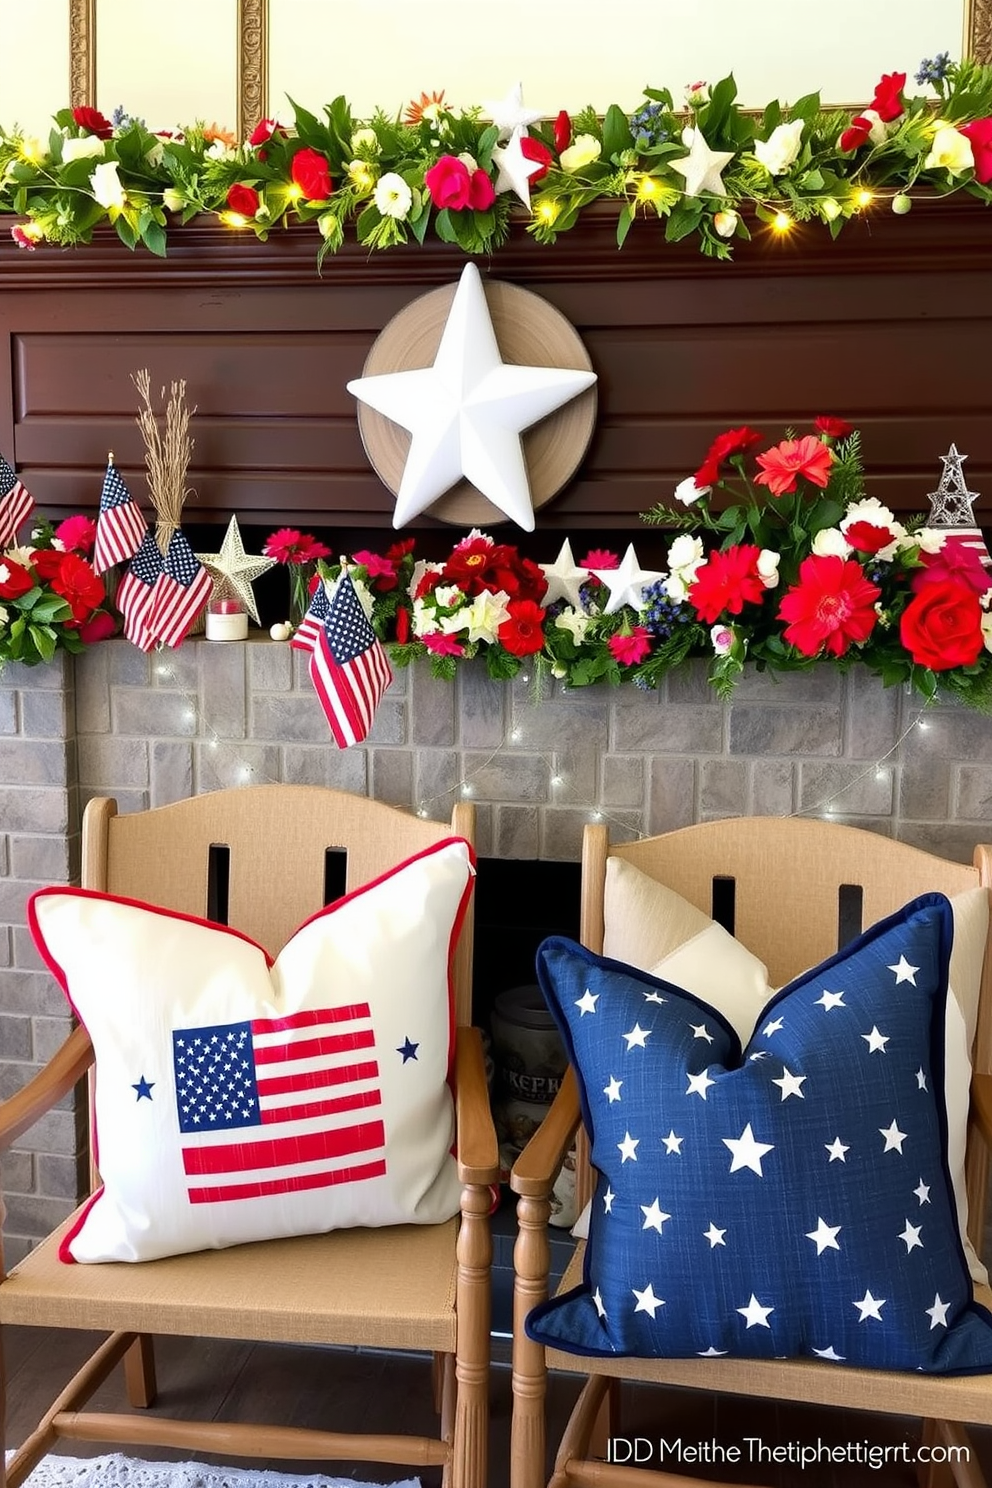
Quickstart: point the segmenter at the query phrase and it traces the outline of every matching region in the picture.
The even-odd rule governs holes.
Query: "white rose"
[[[952,125],[946,125],[937,129],[934,135],[931,151],[924,162],[924,169],[946,169],[949,175],[958,175],[974,168],[974,159],[971,141]]]
[[[484,591],[473,599],[472,603],[462,612],[463,621],[467,628],[467,639],[469,643],[494,644],[498,629],[509,617],[508,603],[510,597],[503,591],[492,592]]]
[[[735,637],[732,628],[718,623],[711,628],[710,637],[713,648],[716,655],[728,655],[733,647]]]
[[[673,497],[686,507],[693,505],[703,497],[710,494],[712,488],[708,486],[697,486],[694,477],[690,476],[684,479],[676,486]]]
[[[374,190],[374,203],[383,216],[390,217],[400,221],[405,220],[413,204],[413,193],[407,182],[397,172],[389,172],[380,178]]]
[[[668,550],[667,559],[668,566],[672,570],[680,570],[690,567],[696,568],[704,559],[704,550],[702,540],[689,534],[680,534],[673,541]]]
[[[375,131],[370,128],[363,128],[354,132],[350,141],[351,152],[356,155],[364,150],[368,153],[378,154],[380,150],[379,140]]]
[[[562,170],[572,174],[598,159],[602,151],[602,145],[591,134],[579,134],[573,143],[560,154],[559,161]]]
[[[852,549],[838,528],[828,528],[820,531],[814,536],[811,547],[812,552],[819,556],[836,556],[846,559],[850,557]]]
[[[554,621],[556,627],[568,631],[577,645],[581,644],[584,638],[590,622],[590,617],[581,611],[573,607],[567,607]]]
[[[172,213],[179,213],[183,210],[186,204],[186,199],[182,192],[175,188],[169,187],[164,190],[163,195],[163,204],[166,210]]]
[[[96,167],[89,178],[93,196],[100,205],[109,210],[122,210],[126,200],[124,189],[118,175],[118,165],[116,161],[110,161]]]
[[[713,222],[714,228],[718,235],[724,238],[731,238],[736,231],[740,215],[734,210],[721,210],[714,215]]]
[[[62,146],[62,157],[64,164],[75,160],[102,157],[105,153],[105,142],[97,136],[88,135],[79,138],[65,139]]]
[[[226,161],[235,158],[237,152],[235,148],[226,144],[222,139],[215,139],[205,151],[206,158],[218,161]]]
[[[767,141],[755,141],[754,154],[760,163],[771,176],[782,175],[795,161],[799,153],[804,122],[801,118],[788,123],[781,124],[775,128]]]
[[[762,580],[764,587],[769,588],[777,587],[779,580],[779,572],[780,554],[773,550],[761,549],[757,562],[757,571]]]

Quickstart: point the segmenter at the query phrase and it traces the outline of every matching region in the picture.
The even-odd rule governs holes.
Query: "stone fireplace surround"
[[[174,653],[148,657],[120,638],[46,668],[8,667],[0,676],[0,1094],[11,1094],[51,1055],[70,1029],[63,996],[36,955],[25,924],[25,899],[36,886],[77,879],[81,812],[91,795],[112,794],[126,812],[253,780],[329,784],[444,819],[464,785],[479,806],[479,857],[519,862],[530,892],[543,881],[539,865],[577,861],[583,824],[598,814],[621,839],[738,813],[826,815],[968,861],[975,842],[992,838],[992,720],[948,702],[922,712],[917,699],[854,671],[843,677],[827,667],[777,680],[749,676],[728,705],[714,697],[699,666],[680,669],[656,694],[625,688],[551,693],[536,703],[528,683],[491,683],[481,666],[464,668],[455,684],[433,680],[423,665],[397,675],[366,744],[337,751],[297,652],[260,634],[243,643],[213,643],[194,637]],[[68,1100],[30,1132],[0,1166],[6,1212],[5,1245],[9,1265],[70,1210],[85,1181],[84,1103]]]

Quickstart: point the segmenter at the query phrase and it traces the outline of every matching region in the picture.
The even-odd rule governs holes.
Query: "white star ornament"
[[[528,110],[523,106],[523,85],[518,81],[501,100],[483,100],[482,107],[484,114],[491,119],[499,132],[500,138],[505,138],[517,130],[524,130],[543,117],[540,111]]]
[[[633,547],[630,543],[619,566],[615,569],[590,570],[609,591],[609,597],[603,609],[603,615],[613,614],[626,604],[639,611],[643,604],[643,589],[663,578],[664,574],[660,572],[641,570]]]
[[[498,174],[495,189],[498,196],[512,190],[526,207],[530,208],[530,179],[542,170],[542,161],[528,158],[523,152],[522,141],[527,137],[525,129],[516,128],[505,146],[495,146],[492,152],[492,159],[498,168]]]
[[[260,623],[256,602],[251,586],[253,581],[273,567],[276,560],[259,556],[252,556],[245,553],[236,515],[231,516],[219,553],[194,555],[213,578],[212,599],[237,598],[256,624]]]
[[[722,170],[734,157],[734,152],[712,151],[699,129],[684,131],[683,142],[688,144],[689,155],[668,162],[672,168],[685,178],[685,194],[690,197],[698,197],[705,191],[718,196],[727,195],[721,174]],[[691,132],[691,142],[685,138]]]
[[[560,599],[577,609],[582,608],[581,586],[590,576],[589,570],[575,564],[570,542],[567,538],[553,564],[540,564],[548,587],[540,602],[544,605],[549,605]]]
[[[593,385],[597,378],[594,372],[546,367],[529,367],[503,362],[478,268],[472,262],[464,267],[432,366],[354,379],[346,385],[353,396],[410,432],[412,437],[396,500],[393,524],[398,529],[420,514],[464,478],[519,527],[532,532],[535,523],[526,463],[520,434]]]

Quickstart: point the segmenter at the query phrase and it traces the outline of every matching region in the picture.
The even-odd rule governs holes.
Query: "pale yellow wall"
[[[500,98],[520,80],[527,104],[550,114],[590,103],[602,111],[611,101],[634,109],[646,84],[673,88],[735,72],[743,101],[758,105],[777,95],[785,102],[819,86],[826,102],[865,102],[882,71],[905,70],[912,76],[920,59],[944,51],[961,56],[966,0],[647,0],[545,0],[359,0],[270,0],[270,112],[287,116],[286,94],[315,110],[342,92],[362,115],[379,105],[395,113],[419,90],[443,89],[456,107]],[[97,0],[98,105],[108,112],[120,103],[158,129],[198,119],[236,127],[236,0]],[[68,103],[68,0],[0,0],[0,121],[43,130],[54,110]]]

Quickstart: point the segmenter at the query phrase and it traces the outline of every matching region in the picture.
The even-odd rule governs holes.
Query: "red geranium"
[[[99,110],[88,106],[79,106],[72,109],[73,122],[79,127],[104,140],[110,139],[113,134],[113,125]]]
[[[824,438],[841,439],[848,437],[853,431],[853,425],[842,419],[830,416],[819,416],[814,421],[814,427]]]
[[[822,649],[834,656],[843,655],[851,644],[866,641],[876,623],[877,613],[874,607],[881,594],[881,590],[867,579],[860,564],[834,555],[813,555],[807,557],[800,566],[798,583],[792,586],[782,599],[777,616],[789,622],[784,633],[785,639],[805,656],[815,657]]]
[[[607,643],[611,654],[621,665],[635,665],[645,659],[650,652],[651,647],[649,630],[643,626],[636,626],[628,633],[618,633],[610,636]]]
[[[926,584],[904,610],[900,620],[900,640],[916,664],[938,671],[974,664],[983,649],[982,610],[978,595],[970,588],[952,578]]]
[[[554,157],[551,150],[539,139],[529,135],[523,137],[520,142],[521,153],[527,160],[538,163],[539,169],[529,174],[529,183],[535,184],[541,181],[547,174]]]
[[[252,186],[242,183],[234,183],[229,189],[226,199],[226,205],[232,211],[247,218],[253,218],[257,212],[260,204],[259,194]]]
[[[520,656],[529,655],[541,650],[544,642],[543,624],[546,611],[532,600],[510,600],[507,607],[509,618],[498,628],[497,635],[500,644],[513,655]]]
[[[852,523],[844,529],[844,536],[852,548],[861,553],[873,555],[890,545],[896,539],[896,534],[887,527],[877,525],[863,520]]]
[[[976,181],[986,185],[992,178],[992,118],[987,117],[967,124],[957,126],[959,132],[971,142],[974,161],[974,173]]]
[[[715,438],[706,454],[703,464],[695,474],[694,479],[697,487],[712,486],[719,480],[721,466],[734,455],[743,454],[763,441],[763,436],[758,432],[746,426],[723,432]]]
[[[28,569],[8,557],[0,556],[0,600],[9,599],[15,601],[35,586],[35,579]]]
[[[992,585],[992,575],[983,563],[978,551],[948,536],[939,552],[935,553],[920,552],[921,569],[913,576],[912,587],[915,593],[934,582],[952,580],[965,586],[981,597]]]
[[[309,147],[305,147],[294,154],[291,166],[291,179],[308,201],[322,201],[330,198],[333,188],[328,160],[323,154]]]
[[[810,434],[796,440],[786,440],[755,458],[763,470],[755,478],[755,484],[767,486],[772,495],[779,496],[796,491],[797,478],[802,477],[820,488],[828,486],[833,459],[830,448]]]
[[[756,545],[741,544],[711,554],[705,563],[697,569],[694,580],[688,591],[688,598],[702,621],[711,624],[716,622],[724,612],[740,614],[745,603],[760,603],[767,590],[757,568],[760,550]]]
[[[78,624],[86,620],[102,604],[106,593],[103,581],[94,572],[90,564],[77,553],[69,552],[58,555],[61,561],[58,570],[50,580],[52,590],[65,599],[71,608],[73,620]]]
[[[882,122],[891,122],[899,118],[904,112],[904,105],[901,95],[906,83],[907,74],[903,73],[884,74],[876,87],[871,107],[878,115]]]

